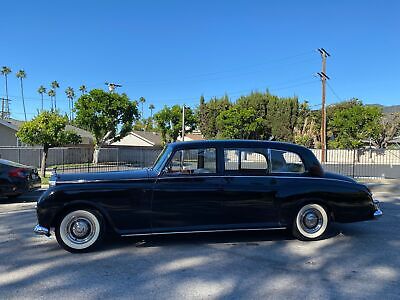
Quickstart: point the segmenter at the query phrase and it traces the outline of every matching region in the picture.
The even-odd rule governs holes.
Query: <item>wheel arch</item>
[[[76,200],[71,202],[65,204],[55,215],[51,222],[51,227],[55,227],[60,221],[63,216],[67,213],[74,210],[83,209],[91,209],[96,211],[101,214],[104,220],[106,226],[106,230],[111,230],[116,233],[114,225],[110,217],[110,216],[105,209],[101,206],[95,203],[89,201],[81,200]]]
[[[304,205],[311,204],[316,204],[320,205],[327,210],[327,213],[330,221],[335,221],[335,210],[332,204],[329,200],[324,200],[323,198],[315,196],[304,196],[291,203],[287,211],[285,212],[281,212],[281,222],[285,223],[286,225],[291,226],[292,223],[298,212]],[[283,207],[281,207],[281,209],[286,209]]]

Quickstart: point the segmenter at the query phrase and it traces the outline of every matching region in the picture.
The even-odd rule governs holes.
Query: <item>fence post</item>
[[[119,171],[119,148],[117,148],[117,171]]]
[[[18,163],[21,163],[20,158],[20,150],[22,149],[18,148]]]
[[[354,149],[353,150],[353,156],[352,171],[352,176],[354,179],[355,175],[355,167],[356,155],[356,151],[358,150]]]
[[[64,174],[64,167],[65,163],[64,154],[64,148],[60,149],[62,150],[62,171]]]
[[[88,153],[87,158],[87,171],[89,174],[90,170],[90,147],[88,147],[87,150]]]

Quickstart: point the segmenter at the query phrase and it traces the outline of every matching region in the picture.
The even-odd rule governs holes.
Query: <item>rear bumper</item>
[[[374,214],[374,218],[378,218],[382,216],[383,214],[382,210],[380,209],[379,202],[378,200],[374,199],[373,202],[375,210],[373,216]]]

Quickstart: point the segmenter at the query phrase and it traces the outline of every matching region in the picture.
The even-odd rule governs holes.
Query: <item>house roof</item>
[[[13,119],[0,119],[0,125],[3,125],[7,127],[16,131],[17,131],[24,122],[24,121],[17,120]],[[66,129],[68,130],[72,130],[83,138],[88,138],[93,140],[93,135],[89,132],[85,130],[72,125],[66,125]]]
[[[134,130],[130,133],[141,139],[145,141],[154,146],[160,146],[162,145],[162,141],[161,136],[159,133],[155,132],[151,132]]]

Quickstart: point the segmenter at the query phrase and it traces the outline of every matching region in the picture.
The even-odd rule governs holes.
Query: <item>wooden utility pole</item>
[[[182,141],[184,141],[185,133],[185,105],[184,103],[182,110]]]
[[[326,74],[326,58],[330,56],[330,54],[323,48],[319,48],[318,51],[320,52],[322,60],[322,68],[321,72],[317,73],[320,76],[322,85],[322,105],[321,110],[322,114],[321,127],[321,160],[324,164],[326,161],[326,145],[327,147],[326,138],[327,134],[326,133],[326,107],[325,103],[326,101],[326,79],[330,79]]]

